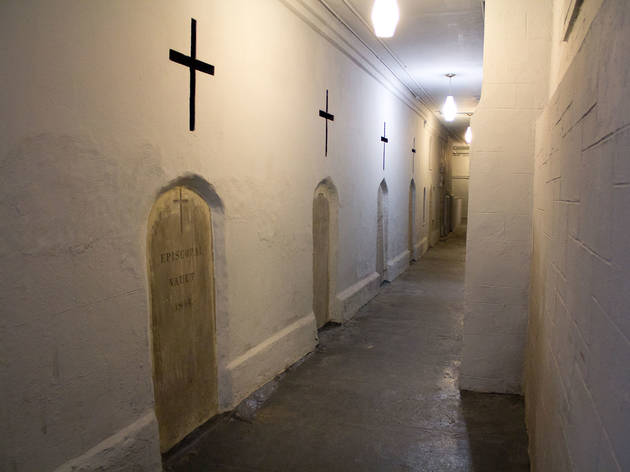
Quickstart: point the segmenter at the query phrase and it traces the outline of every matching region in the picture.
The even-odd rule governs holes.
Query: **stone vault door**
[[[216,414],[218,409],[215,334],[215,302],[211,214],[209,206],[198,194],[184,186],[177,186],[162,193],[154,204],[149,217],[148,250],[148,266],[150,287],[153,370],[156,415],[158,419],[161,451],[166,452],[193,430]]]
[[[336,270],[338,199],[335,186],[330,179],[324,179],[315,189],[313,204],[313,309],[318,329],[334,317],[333,311],[336,282]]]
[[[377,230],[376,253],[376,271],[380,276],[381,283],[388,280],[387,270],[388,268],[387,262],[388,256],[388,188],[385,180],[383,179],[379,186],[377,200]]]
[[[415,252],[416,230],[416,187],[413,178],[410,183],[409,192],[409,202],[408,229],[408,249],[410,253],[410,260],[413,261],[416,259]]]

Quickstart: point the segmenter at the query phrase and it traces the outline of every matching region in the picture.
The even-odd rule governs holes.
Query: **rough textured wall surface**
[[[526,333],[531,242],[531,201],[534,147],[534,123],[547,99],[548,67],[551,26],[550,18],[551,6],[547,0],[491,0],[486,2],[484,57],[484,75],[481,100],[472,120],[473,139],[470,166],[466,278],[466,305],[460,387],[469,390],[517,393],[521,392]]]
[[[630,121],[630,3],[625,0],[605,0],[580,45],[565,46],[576,50],[576,54],[537,124],[534,199],[534,239],[530,319],[526,369],[526,402],[532,464],[535,471],[630,471],[630,367]]]
[[[148,216],[157,196],[168,186],[178,183],[204,188],[217,204],[212,213],[215,259],[217,353],[219,408],[225,411],[312,349],[316,341],[312,299],[312,203],[315,186],[329,176],[339,193],[339,232],[334,303],[345,319],[376,293],[376,212],[378,183],[385,177],[389,191],[389,275],[398,273],[408,265],[408,188],[412,177],[410,157],[414,135],[419,149],[414,178],[419,188],[438,185],[438,144],[445,139],[439,123],[315,0],[224,0],[151,1],[7,0],[0,3],[1,120],[0,127],[0,298],[3,307],[0,322],[0,470],[43,471],[67,464],[113,469],[115,461],[147,467],[159,462],[151,369],[146,247]],[[196,132],[189,132],[189,69],[169,60],[169,48],[189,55],[192,17],[197,20],[197,58],[215,65],[215,76],[196,73]],[[317,112],[325,107],[326,89],[335,121],[329,124],[328,157],[324,157],[325,124]],[[387,121],[387,167],[382,170],[382,122]],[[416,243],[425,249],[429,227],[420,225]]]

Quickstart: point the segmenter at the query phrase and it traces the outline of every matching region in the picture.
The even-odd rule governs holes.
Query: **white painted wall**
[[[474,138],[471,149],[467,245],[466,286],[466,305],[460,387],[480,391],[521,393],[527,315],[531,238],[532,186],[535,121],[546,101],[551,28],[551,6],[547,0],[488,0],[486,5],[484,60],[484,76],[481,100],[471,122]]]
[[[603,0],[583,0],[579,10],[579,15],[570,28],[570,35],[565,42],[564,39],[569,29],[572,12],[576,9],[577,0],[552,0],[552,14],[551,18],[553,23],[550,62],[550,73],[549,100],[563,78],[576,55],[586,35],[590,29],[591,24],[602,4]]]
[[[13,471],[67,469],[78,464],[89,467],[141,464],[148,470],[159,467],[150,364],[145,246],[148,212],[161,189],[183,175],[195,174],[212,184],[224,209],[215,215],[217,253],[217,334],[221,409],[226,410],[312,349],[316,341],[312,308],[312,197],[317,183],[329,176],[338,189],[340,198],[337,285],[338,314],[346,319],[379,290],[375,281],[377,188],[383,176],[389,188],[389,276],[396,275],[407,266],[408,191],[411,174],[410,150],[414,135],[419,149],[414,177],[417,187],[419,224],[422,217],[422,189],[438,185],[439,151],[443,130],[433,116],[417,104],[386,70],[314,0],[299,0],[169,1],[11,1],[0,4],[0,34],[2,71],[0,137],[0,249],[2,316],[0,327],[1,440],[0,468]],[[167,59],[169,47],[188,54],[191,16],[198,20],[197,57],[216,65],[216,76],[197,75],[197,131],[188,132],[188,71]],[[335,120],[330,126],[329,156],[323,158],[324,122],[316,113],[323,106],[327,87]],[[429,216],[417,234],[418,253],[428,248]],[[381,167],[383,121],[390,139],[385,173]]]
[[[554,52],[551,63],[566,63],[566,72],[557,78],[557,88],[552,75],[552,96],[537,123],[535,164],[532,285],[526,370],[526,394],[527,420],[533,471],[630,471],[630,396],[630,246],[630,70],[630,3],[624,0],[587,0],[568,43],[557,44],[563,20],[557,18],[554,27]]]

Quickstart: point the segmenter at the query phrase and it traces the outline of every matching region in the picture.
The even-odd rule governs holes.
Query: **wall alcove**
[[[147,260],[150,297],[150,331],[156,416],[158,420],[161,452],[166,452],[191,432],[218,412],[218,389],[216,327],[215,254],[213,227],[214,207],[222,214],[221,204],[209,185],[194,176],[179,181],[163,190],[156,199],[149,215],[147,241]]]
[[[320,182],[315,189],[313,201],[313,309],[318,329],[334,317],[334,303],[336,292],[336,267],[338,223],[338,210],[339,204],[337,190],[331,179],[327,178]]]
[[[415,182],[412,178],[409,188],[408,229],[408,249],[410,254],[409,257],[412,262],[416,259],[414,245],[415,247],[416,235],[416,187]]]
[[[377,200],[377,233],[376,268],[376,272],[380,274],[381,283],[388,280],[387,269],[388,235],[388,187],[384,178],[379,185]]]

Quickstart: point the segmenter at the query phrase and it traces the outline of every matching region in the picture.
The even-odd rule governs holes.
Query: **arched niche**
[[[388,187],[384,178],[379,185],[377,199],[377,225],[376,272],[380,274],[381,283],[388,280],[387,270],[388,244]]]
[[[413,261],[416,259],[415,252],[416,230],[416,186],[413,178],[410,183],[409,190],[408,224],[408,248],[410,255],[410,260]]]
[[[335,317],[335,307],[337,260],[338,219],[339,203],[338,193],[332,179],[326,178],[319,183],[314,191],[313,204],[313,309],[318,329]]]
[[[436,228],[435,213],[435,203],[434,198],[435,194],[434,190],[434,186],[432,183],[429,190],[428,210],[429,216],[428,238],[429,248],[434,246],[433,236],[433,232]]]
[[[426,223],[426,214],[427,202],[426,187],[427,186],[423,187],[423,195],[422,214],[422,221],[423,227]]]
[[[187,176],[175,181],[160,191],[149,215],[147,241],[147,259],[150,301],[150,331],[156,416],[158,420],[161,452],[166,452],[196,428],[216,414],[219,409],[216,333],[216,313],[217,303],[216,264],[217,244],[222,249],[222,228],[215,233],[217,222],[222,223],[223,208],[220,200],[210,185],[198,176]]]

